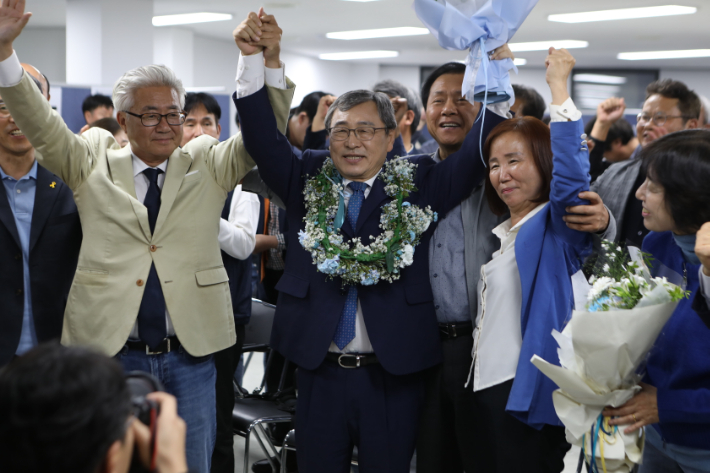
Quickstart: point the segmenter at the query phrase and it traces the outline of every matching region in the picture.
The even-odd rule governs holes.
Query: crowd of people
[[[33,66],[20,63],[12,45],[29,20],[22,0],[12,0],[0,7],[0,166],[0,305],[0,472],[128,472],[132,460],[161,473],[234,473],[232,418],[235,379],[240,382],[240,359],[253,296],[276,305],[267,386],[278,384],[286,359],[298,393],[295,420],[298,472],[349,472],[355,446],[360,472],[408,473],[416,451],[416,472],[561,472],[570,446],[552,401],[556,385],[529,362],[534,354],[557,364],[557,343],[550,333],[564,329],[576,299],[573,278],[604,239],[639,248],[653,257],[653,276],[677,276],[690,296],[680,302],[648,357],[640,390],[630,401],[603,413],[628,432],[645,428],[646,446],[639,472],[710,472],[710,113],[707,102],[679,81],[668,79],[651,82],[634,133],[622,97],[605,99],[586,125],[567,88],[576,59],[566,50],[550,48],[545,64],[551,104],[532,88],[516,84],[514,104],[469,102],[461,91],[466,66],[453,61],[434,69],[417,92],[391,79],[337,96],[323,91],[312,92],[291,109],[294,87],[280,58],[282,31],[273,15],[253,11],[234,31],[238,64],[234,100],[240,132],[220,143],[222,110],[213,95],[188,93],[170,68],[153,64],[128,71],[115,83],[112,98],[94,94],[81,105],[87,125],[74,135],[49,105],[50,81]],[[150,372],[166,390],[146,397],[160,408],[154,431],[137,421],[124,372]],[[491,61],[514,58],[506,44],[491,52]]]

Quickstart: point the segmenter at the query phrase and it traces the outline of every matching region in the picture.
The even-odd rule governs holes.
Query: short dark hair
[[[373,91],[383,93],[391,98],[398,97],[405,98],[407,101],[407,108],[414,112],[414,119],[410,127],[411,133],[416,132],[418,126],[421,118],[421,102],[417,94],[413,90],[397,81],[389,79],[381,80],[373,86]]]
[[[449,62],[435,69],[427,78],[422,86],[420,95],[424,108],[426,109],[431,88],[434,82],[441,76],[447,74],[465,74],[465,65],[458,62]]]
[[[82,113],[91,112],[100,107],[114,108],[113,102],[111,98],[107,96],[101,94],[89,95],[83,102],[82,105]]]
[[[115,360],[84,348],[60,346],[57,342],[38,346],[11,362],[0,371],[0,471],[7,472],[43,473],[49,471],[60,473],[95,473],[110,447],[115,441],[124,439],[131,410],[130,396],[122,367]]]
[[[701,105],[700,99],[696,93],[688,88],[683,82],[677,81],[670,79],[664,79],[655,81],[648,85],[646,89],[646,100],[653,95],[660,95],[667,98],[678,100],[678,108],[683,118],[683,123],[686,123],[689,119],[694,118],[698,119],[700,115]]]
[[[609,129],[606,140],[604,142],[604,151],[610,151],[612,143],[618,139],[621,140],[622,145],[626,145],[635,135],[631,125],[625,118],[621,118],[614,122]],[[596,115],[586,123],[584,130],[587,135],[591,136],[591,132],[595,124],[597,118]]]
[[[299,106],[293,109],[293,114],[300,114],[301,112],[305,112],[310,122],[312,122],[317,112],[319,103],[321,98],[326,95],[331,95],[321,91],[316,91],[308,94],[303,98]]]
[[[104,129],[108,131],[113,135],[114,135],[122,129],[116,119],[112,117],[107,117],[97,120],[90,124],[90,128],[98,127]]]
[[[45,80],[47,84],[47,94],[49,95],[50,93],[51,85],[49,80],[45,73],[41,73]]]
[[[212,114],[215,116],[217,123],[221,117],[221,108],[214,96],[210,94],[200,92],[198,93],[186,93],[184,109],[187,115],[197,106],[202,105],[206,109],[207,113]]]
[[[542,188],[540,195],[533,201],[540,203],[549,201],[550,185],[552,178],[552,154],[550,132],[550,128],[537,118],[529,116],[505,120],[492,129],[487,138],[483,150],[484,161],[488,163],[493,142],[506,133],[513,132],[519,133],[529,145],[534,161],[535,166],[541,176]],[[498,195],[490,180],[490,175],[488,173],[485,184],[485,193],[490,207],[493,213],[499,216],[509,211],[508,207]],[[490,174],[490,165],[488,169]]]
[[[544,114],[546,107],[543,97],[534,89],[525,85],[515,84],[511,84],[515,95],[515,100],[523,102],[523,106],[520,110],[520,117],[527,116],[532,116],[542,121]]]
[[[43,93],[42,88],[40,81],[31,74],[28,73],[28,74],[40,91],[42,93]]]
[[[654,141],[641,149],[639,156],[642,161],[642,168],[649,180],[663,187],[666,207],[674,221],[677,231],[687,233],[695,233],[706,222],[710,221],[710,159],[710,131],[702,129],[691,129],[668,134]]]
[[[394,109],[389,99],[385,94],[364,89],[345,92],[337,98],[330,107],[326,115],[325,122],[326,129],[330,131],[332,116],[336,110],[346,111],[356,106],[370,101],[374,102],[377,108],[379,116],[387,129],[387,134],[392,130],[396,129],[397,125],[394,114]]]

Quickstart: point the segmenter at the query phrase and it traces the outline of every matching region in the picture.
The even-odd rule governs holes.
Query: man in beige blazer
[[[36,161],[63,179],[74,192],[84,235],[77,270],[69,295],[62,334],[62,344],[91,346],[111,356],[117,356],[127,370],[147,370],[163,381],[166,390],[178,398],[179,413],[187,423],[187,456],[190,469],[207,473],[215,437],[215,372],[212,354],[233,345],[236,341],[228,281],[218,245],[219,221],[226,196],[255,164],[244,149],[240,134],[218,144],[207,136],[195,139],[180,149],[185,91],[171,70],[163,66],[145,66],[126,72],[114,86],[113,99],[119,122],[129,138],[130,146],[121,149],[110,133],[94,127],[80,136],[74,135],[52,109],[20,65],[12,46],[29,19],[22,0],[4,0],[0,9],[0,93],[21,131],[37,150]],[[268,93],[283,133],[294,91],[269,87]],[[274,42],[264,60],[267,67],[280,68],[278,42],[281,33],[264,25],[262,43]]]

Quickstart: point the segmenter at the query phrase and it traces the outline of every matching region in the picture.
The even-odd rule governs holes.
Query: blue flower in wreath
[[[402,207],[407,207],[411,206],[411,203],[407,201],[403,201],[405,202],[402,202]]]
[[[321,272],[327,274],[332,274],[330,275],[338,274],[340,262],[339,259],[339,255],[336,255],[332,258],[326,259],[321,263],[317,265],[317,269]]]
[[[438,214],[437,212],[433,212],[433,222],[437,222],[438,220]]]
[[[305,231],[301,230],[298,232],[298,236],[299,242],[301,245],[301,246],[305,248],[305,242],[308,237],[307,233]]]
[[[590,312],[604,311],[607,310],[604,306],[612,302],[612,299],[608,296],[603,296],[593,301],[589,306],[587,310]]]
[[[369,272],[361,275],[361,279],[360,283],[363,285],[367,286],[368,285],[372,285],[376,284],[380,277],[380,273],[376,270],[370,270]]]

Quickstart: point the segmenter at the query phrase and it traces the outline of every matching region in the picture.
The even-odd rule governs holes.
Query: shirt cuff
[[[550,105],[550,112],[551,122],[576,121],[582,118],[582,113],[578,110],[570,97],[561,105]]]
[[[20,83],[23,76],[23,70],[15,51],[13,51],[13,54],[5,60],[0,62],[0,87],[11,87]]]
[[[273,87],[281,89],[286,89],[285,72],[284,63],[280,62],[280,68],[274,68],[264,67],[265,73],[265,81],[267,85]]]
[[[278,244],[276,250],[278,251],[282,251],[286,248],[284,235],[281,233],[277,234],[276,235]]]
[[[264,86],[265,69],[263,59],[263,52],[247,56],[243,56],[240,52],[236,78],[236,88],[237,98],[242,98],[254,94]]]

